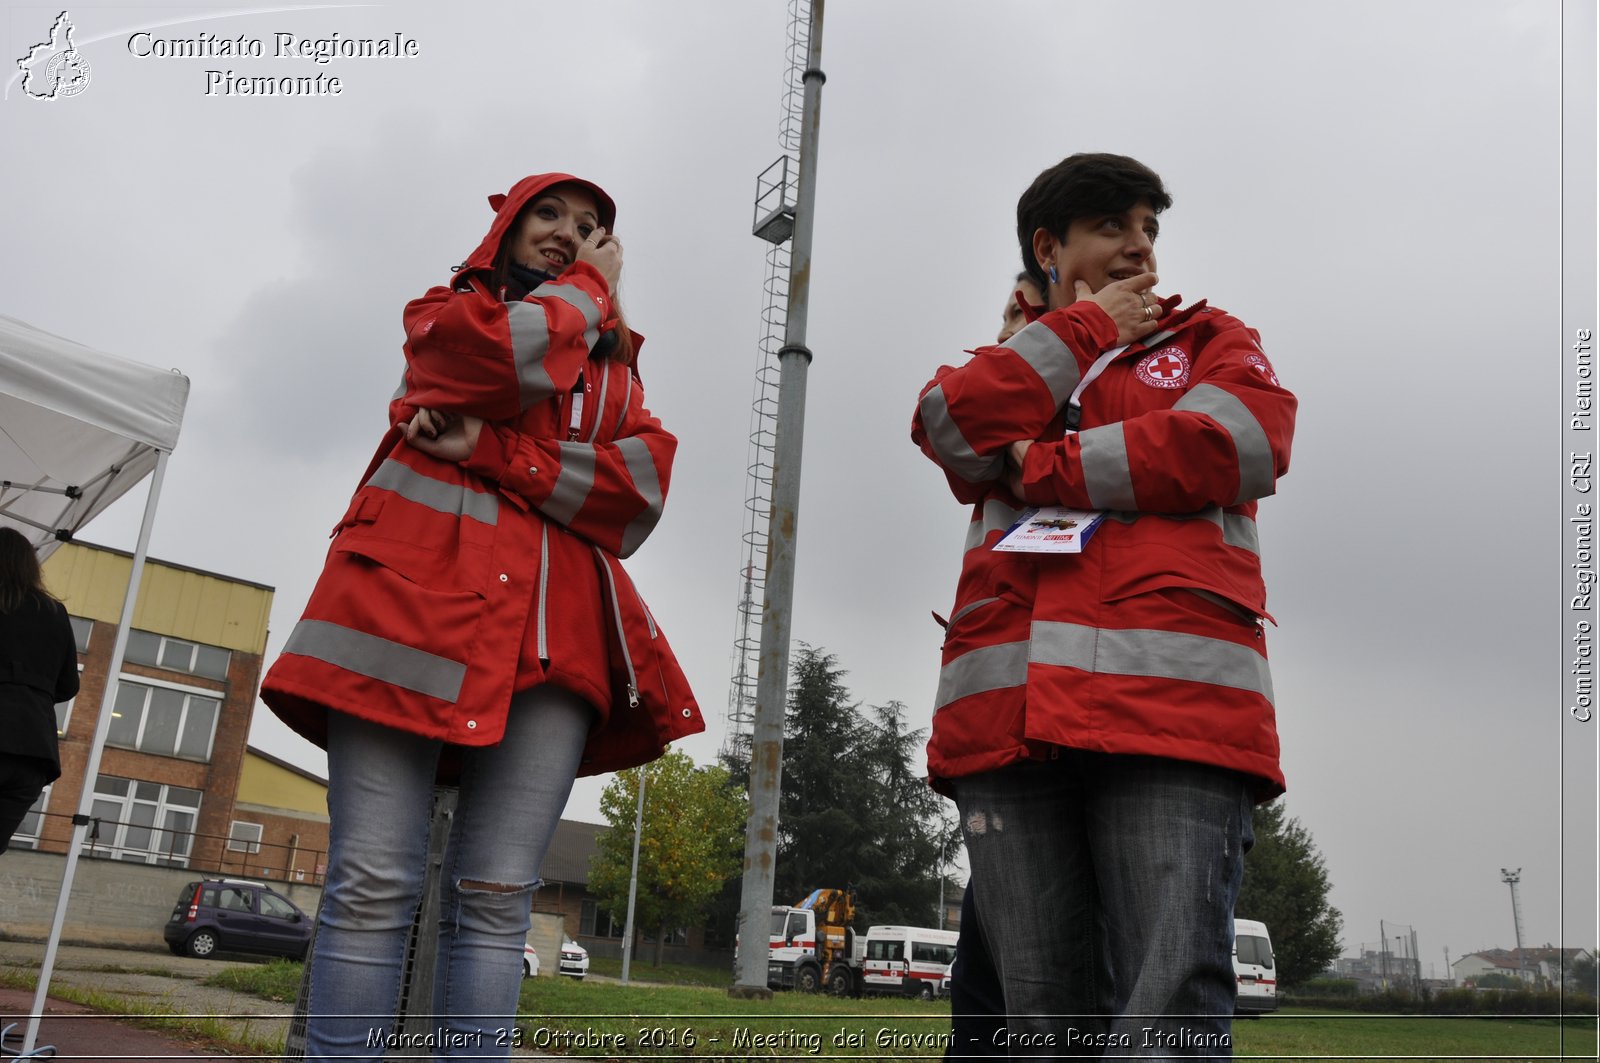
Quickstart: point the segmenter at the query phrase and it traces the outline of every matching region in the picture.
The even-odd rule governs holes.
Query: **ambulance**
[[[862,990],[866,993],[912,996],[931,999],[938,995],[941,982],[954,958],[959,933],[940,929],[900,926],[871,926],[867,931],[862,972]]]
[[[1233,960],[1237,989],[1235,1013],[1242,1016],[1253,1016],[1276,1010],[1278,1006],[1276,994],[1277,976],[1270,936],[1263,922],[1235,918],[1234,923],[1234,939]]]

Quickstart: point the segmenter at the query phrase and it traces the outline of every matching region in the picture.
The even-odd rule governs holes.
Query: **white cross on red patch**
[[[1145,356],[1135,367],[1136,378],[1148,386],[1163,389],[1173,389],[1185,386],[1189,378],[1191,365],[1187,353],[1177,346],[1171,346],[1153,352]]]

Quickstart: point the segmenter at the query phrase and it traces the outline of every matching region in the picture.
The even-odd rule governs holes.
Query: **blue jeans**
[[[1005,1003],[998,973],[990,956],[977,912],[972,883],[970,878],[963,895],[960,922],[961,931],[950,973],[949,994],[952,1011],[951,1040],[944,1057],[948,1060],[1001,1057],[1009,1055],[1003,1039],[995,1036],[997,1031],[1004,1031],[1006,1024]]]
[[[571,789],[594,713],[582,698],[548,684],[513,696],[503,740],[496,746],[463,750],[459,797],[444,858],[434,1004],[440,1036],[437,1059],[508,1059],[520,987],[522,955],[538,871]],[[442,743],[335,712],[330,714],[328,742],[330,853],[311,964],[305,1059],[380,1060],[396,1013],[407,941],[424,890],[434,782]]]
[[[1063,750],[1056,759],[1022,762],[999,770],[954,780],[979,924],[1003,987],[1010,1055],[1055,1058],[1107,1055],[1231,1057],[1231,1022],[1236,988],[1232,962],[1232,914],[1243,872],[1243,858],[1251,843],[1252,784],[1246,776],[1214,767],[1160,758]]]

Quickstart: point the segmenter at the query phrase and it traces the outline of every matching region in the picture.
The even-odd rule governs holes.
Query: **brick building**
[[[86,855],[155,865],[217,867],[228,842],[264,653],[273,588],[153,559],[146,560],[104,751],[96,781]],[[77,810],[132,563],[128,552],[66,542],[43,563],[45,582],[70,613],[79,651],[80,694],[57,708],[62,776],[43,793],[13,839],[12,846],[64,853],[71,836],[71,817]]]

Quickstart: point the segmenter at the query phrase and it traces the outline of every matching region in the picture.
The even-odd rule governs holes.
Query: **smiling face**
[[[561,184],[536,195],[522,216],[520,224],[512,239],[510,250],[512,259],[523,266],[557,275],[573,263],[579,246],[599,224],[599,207],[592,193],[577,184]]]
[[[1083,280],[1095,293],[1111,282],[1155,271],[1154,245],[1159,229],[1157,214],[1147,201],[1140,200],[1124,212],[1079,216],[1069,224],[1064,240],[1058,240],[1045,228],[1034,233],[1034,253],[1046,273],[1053,264],[1060,279],[1049,290],[1050,306],[1064,306],[1076,300],[1074,281]]]

